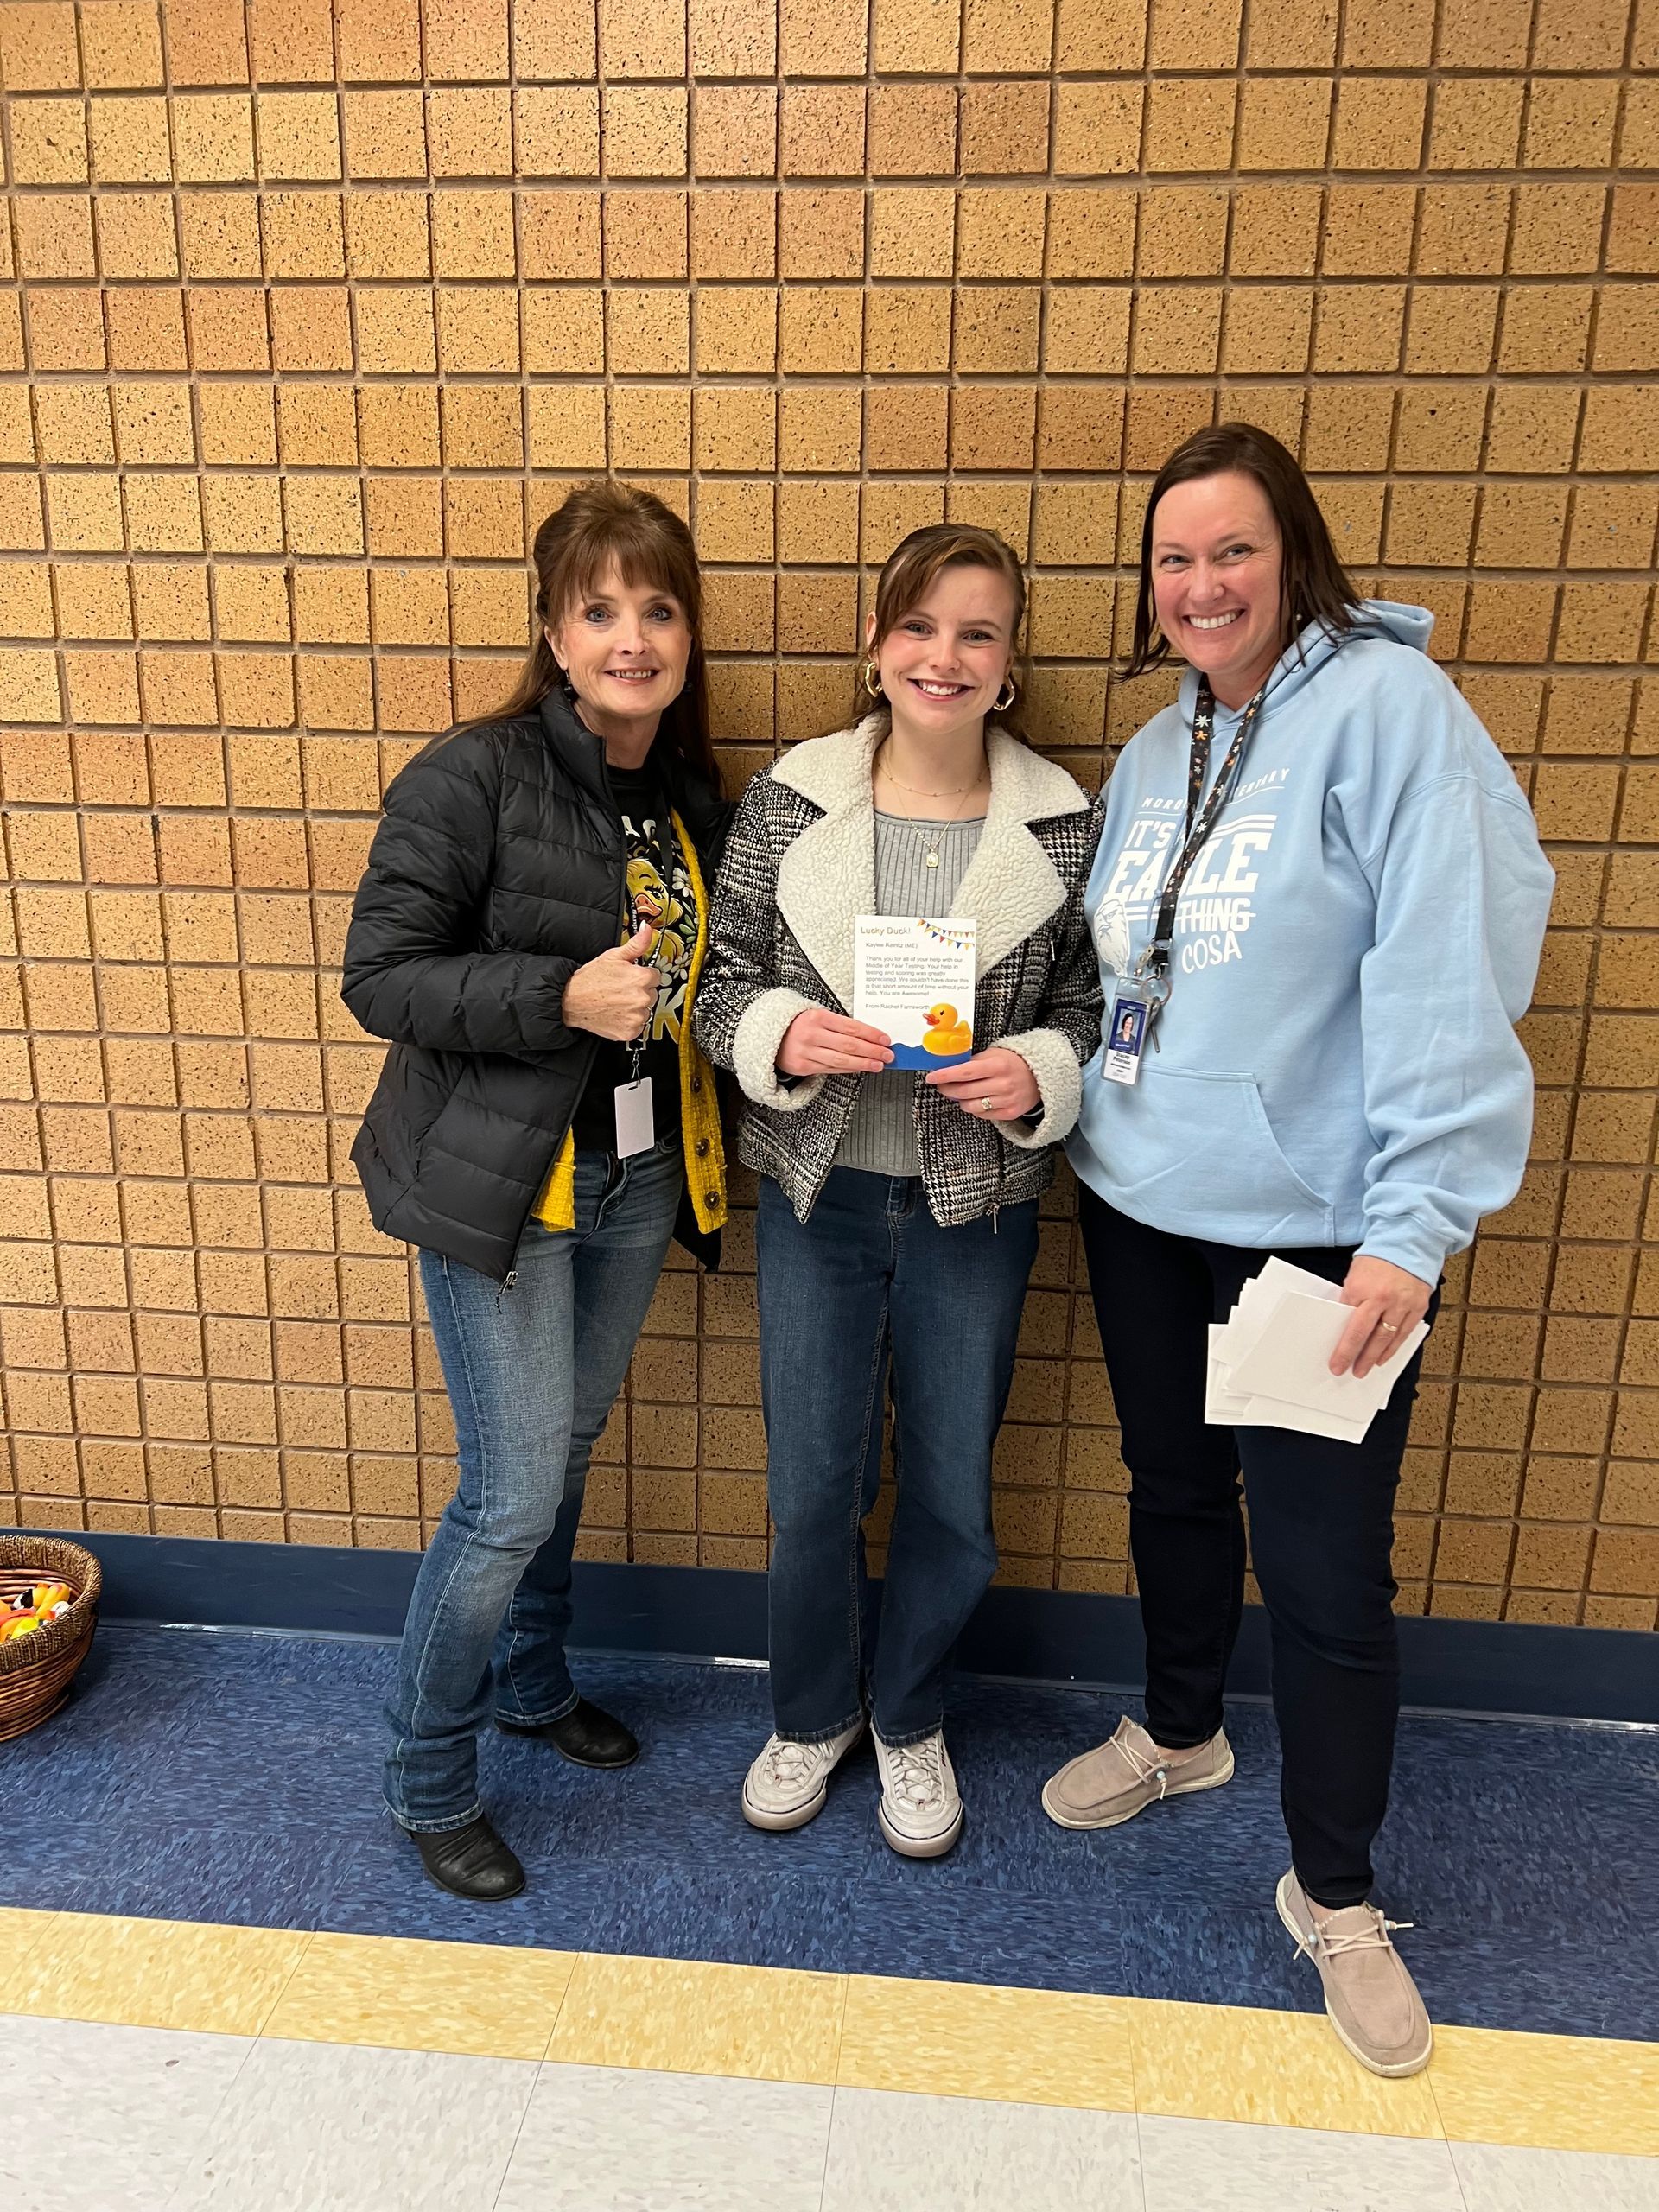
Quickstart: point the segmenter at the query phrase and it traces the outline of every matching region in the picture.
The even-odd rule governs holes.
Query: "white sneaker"
[[[887,1746],[876,1733],[874,1742],[882,1789],[877,1815],[884,1837],[896,1852],[911,1858],[934,1858],[946,1853],[958,1839],[963,1821],[963,1806],[942,1731],[899,1748]]]
[[[805,1743],[773,1734],[749,1769],[743,1787],[741,1802],[744,1817],[752,1825],[768,1831],[789,1831],[810,1822],[824,1807],[829,1777],[861,1735],[865,1726],[861,1719],[839,1735],[821,1743]]]

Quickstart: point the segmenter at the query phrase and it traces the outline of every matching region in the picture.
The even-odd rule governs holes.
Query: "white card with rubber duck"
[[[971,918],[862,915],[855,918],[853,1019],[880,1030],[891,1039],[894,1069],[925,1071],[961,1063],[972,1056],[976,923]]]

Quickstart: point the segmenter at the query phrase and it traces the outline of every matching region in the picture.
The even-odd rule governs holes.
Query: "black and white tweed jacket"
[[[804,1221],[828,1177],[863,1078],[844,1074],[780,1083],[775,1057],[789,1024],[810,1005],[852,1012],[855,917],[876,911],[871,760],[887,725],[884,711],[849,729],[799,745],[750,783],[730,834],[714,897],[708,955],[694,1013],[697,1037],[712,1061],[734,1071],[747,1101],[740,1149],[746,1164],[776,1179]],[[1075,1124],[1081,1105],[1081,1069],[1097,1048],[1102,1003],[1097,961],[1083,912],[1083,898],[1101,817],[1070,775],[998,728],[986,733],[992,788],[982,833],[950,911],[976,918],[976,1046],[1003,1046],[1027,1060],[1039,1085],[1043,1110],[1036,1123],[991,1124],[965,1114],[940,1093],[918,1084],[917,1116],[925,1197],[941,1224],[959,1225],[1001,1205],[1035,1198],[1053,1178],[1056,1148]]]

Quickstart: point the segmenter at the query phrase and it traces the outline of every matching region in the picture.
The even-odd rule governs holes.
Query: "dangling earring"
[[[872,655],[865,663],[862,673],[863,685],[872,699],[878,699],[883,695],[875,658]]]
[[[1008,695],[1005,699],[1002,696],[1001,688],[994,704],[994,710],[1000,713],[1006,712],[1014,705],[1017,697],[1017,689],[1010,674],[1003,679]]]

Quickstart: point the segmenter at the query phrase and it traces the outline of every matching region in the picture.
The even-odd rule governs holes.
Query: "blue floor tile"
[[[98,1841],[75,1854],[80,1876],[73,1891],[56,1900],[63,1909],[149,1918],[181,1918],[289,1929],[313,1929],[324,1923],[334,1891],[349,1871],[354,1853],[332,1842],[326,1852],[296,1852],[289,1835],[240,1827],[178,1827],[160,1834],[149,1827],[99,1830]]]
[[[1270,1889],[1229,1907],[1198,1906],[1154,1897],[1139,1898],[1125,1906],[1123,1993],[1135,1996],[1211,2005],[1243,2003],[1280,2010],[1317,2010],[1323,2004],[1316,1970],[1297,1958],[1294,1945],[1279,1920]]]
[[[12,1829],[0,1871],[0,1904],[607,1951],[1315,2010],[1319,1986],[1277,1923],[1272,1891],[1287,1864],[1272,1714],[1263,1704],[1235,1705],[1227,1719],[1238,1771],[1226,1790],[1160,1808],[1105,1834],[1071,1834],[1043,1818],[1038,1794],[1056,1766],[1111,1733],[1124,1701],[1093,1692],[978,1681],[957,1686],[948,1728],[968,1810],[962,1842],[944,1861],[912,1863],[888,1850],[875,1823],[876,1770],[868,1744],[849,1757],[817,1821],[790,1835],[758,1833],[740,1815],[741,1777],[771,1727],[764,1674],[670,1660],[587,1656],[575,1668],[584,1694],[635,1728],[642,1755],[621,1773],[578,1770],[539,1741],[484,1733],[480,1789],[493,1818],[525,1861],[530,1886],[505,1906],[467,1906],[435,1888],[379,1802],[385,1705],[396,1664],[391,1646],[351,1641],[106,1629],[68,1706],[48,1728],[0,1749],[0,1801],[41,1808],[41,1819]],[[1659,2037],[1659,1943],[1649,1907],[1654,1834],[1659,1831],[1659,1732],[1423,1717],[1402,1722],[1392,1814],[1377,1846],[1378,1901],[1416,1926],[1403,1945],[1436,2018],[1452,2023],[1604,2036]]]

